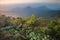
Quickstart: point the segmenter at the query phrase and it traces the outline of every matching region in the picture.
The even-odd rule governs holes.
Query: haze
[[[0,0],[0,13],[8,16],[21,17],[29,17],[33,14],[34,14],[39,17],[44,17],[56,16],[60,15],[60,0]],[[43,13],[43,11],[44,11],[44,12]],[[47,15],[48,15],[49,16],[47,16]]]
[[[0,4],[18,4],[29,3],[58,3],[59,5],[60,1],[60,0],[0,0]]]

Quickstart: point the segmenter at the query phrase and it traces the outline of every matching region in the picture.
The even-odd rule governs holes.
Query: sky
[[[50,8],[50,9],[54,9],[54,10],[60,10],[60,0],[0,0],[0,10],[6,11],[7,10],[13,9],[13,7],[15,7],[14,5],[11,6],[10,4],[26,4],[27,3],[28,4],[28,3],[42,3],[44,4],[47,3],[48,5],[47,6],[48,8]],[[6,15],[10,15],[10,13],[7,13],[8,14],[4,13],[4,14],[6,14]],[[52,6],[48,4],[53,4]],[[56,4],[58,4],[57,6]],[[55,5],[54,4],[55,4]],[[10,6],[9,5],[10,5]],[[18,7],[18,6],[17,7]],[[13,13],[12,14],[13,14]],[[15,15],[16,16],[16,15]]]
[[[0,0],[0,4],[18,4],[29,3],[56,3],[60,4],[60,0]]]

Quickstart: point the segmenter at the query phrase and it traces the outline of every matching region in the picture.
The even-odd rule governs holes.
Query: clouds
[[[23,3],[60,3],[60,0],[0,0],[0,4],[12,4]]]

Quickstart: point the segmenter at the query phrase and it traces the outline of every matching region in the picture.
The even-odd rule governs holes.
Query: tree
[[[26,23],[28,26],[32,26],[33,27],[37,26],[37,17],[36,19],[35,15],[32,14],[32,15]]]

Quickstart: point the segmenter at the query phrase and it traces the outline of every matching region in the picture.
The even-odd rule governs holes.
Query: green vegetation
[[[0,40],[60,40],[60,17],[52,18],[47,19],[49,18],[43,18],[37,17],[34,15],[30,16],[32,17],[27,18],[23,18],[17,17],[19,18],[9,17],[4,16],[6,15],[1,15],[0,18]]]

